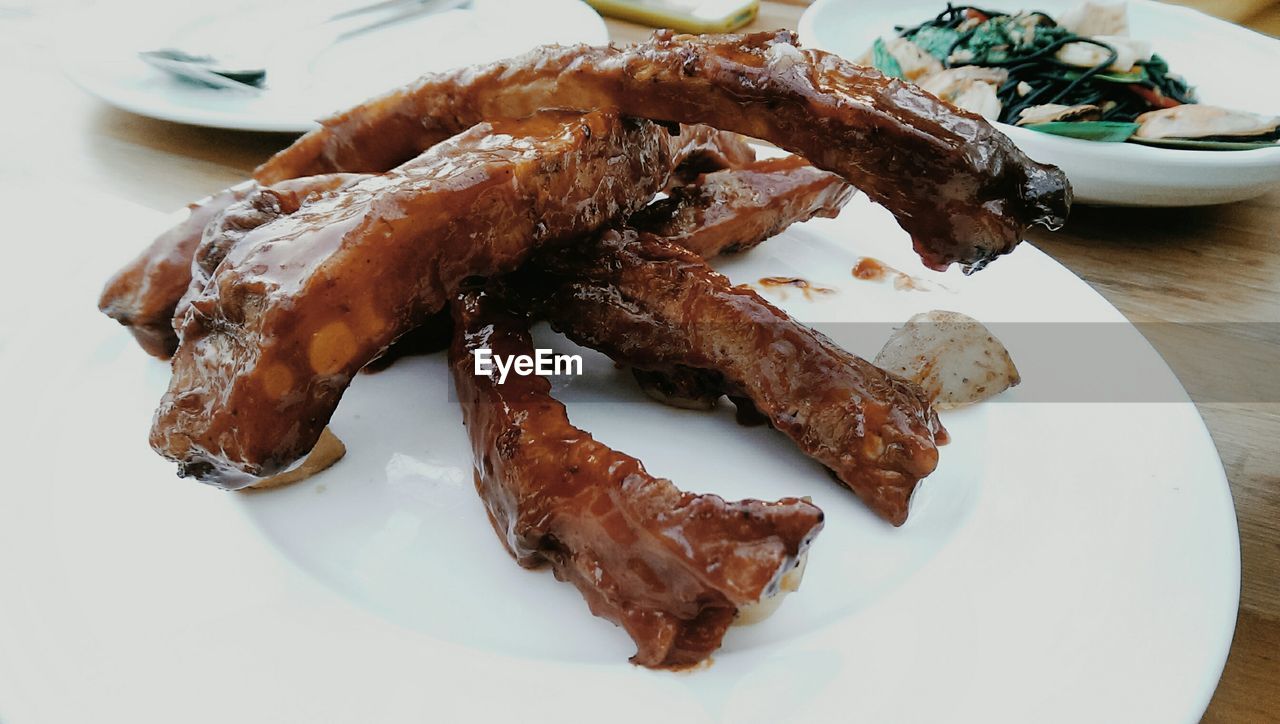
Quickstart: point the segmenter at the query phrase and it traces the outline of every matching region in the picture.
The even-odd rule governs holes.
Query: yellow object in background
[[[585,0],[592,6],[605,15],[659,28],[668,28],[691,33],[706,33],[729,32],[745,25],[755,18],[759,8],[759,0]]]
[[[1274,36],[1280,36],[1280,0],[1171,0],[1175,4],[1191,6],[1210,14]]]

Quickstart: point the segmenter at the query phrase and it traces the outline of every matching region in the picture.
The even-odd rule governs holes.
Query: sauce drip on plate
[[[907,291],[915,290],[924,291],[930,290],[934,285],[926,281],[912,276],[896,269],[875,258],[867,257],[861,257],[852,269],[852,274],[854,278],[867,281],[883,281],[889,278],[893,279],[895,289]]]
[[[815,285],[803,278],[795,277],[772,276],[759,278],[759,284],[765,287],[780,287],[785,288],[789,287],[801,290],[807,299],[812,300],[813,295],[829,295],[837,293],[835,289]]]

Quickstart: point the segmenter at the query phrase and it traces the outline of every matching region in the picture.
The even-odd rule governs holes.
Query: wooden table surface
[[[0,85],[9,101],[0,148],[0,182],[59,182],[96,189],[164,212],[243,179],[255,165],[291,140],[288,136],[211,130],[156,121],[112,109],[81,93],[62,77],[52,56],[53,8],[37,0],[0,2]],[[1179,210],[1130,210],[1077,208],[1064,232],[1032,234],[1033,241],[1093,286],[1132,320],[1146,322],[1250,322],[1274,351],[1280,311],[1280,193],[1278,189],[1258,199],[1230,206]],[[1273,402],[1203,403],[1199,406],[1220,452],[1234,495],[1241,536],[1243,575],[1240,609],[1234,644],[1206,722],[1276,721],[1280,718],[1280,406]],[[1177,338],[1186,325],[1153,325],[1170,332],[1152,336],[1190,390],[1209,388],[1237,375],[1223,368],[1224,351]],[[804,3],[765,2],[755,28],[795,27]],[[620,42],[644,37],[648,29],[610,20],[612,36]],[[1246,372],[1275,375],[1278,356],[1269,357],[1266,370]]]

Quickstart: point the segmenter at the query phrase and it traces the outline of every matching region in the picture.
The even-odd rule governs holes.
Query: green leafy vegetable
[[[1196,103],[1197,99],[1195,91],[1183,78],[1170,72],[1167,62],[1159,54],[1153,54],[1149,60],[1138,64],[1144,71],[1149,80],[1165,96],[1173,99],[1181,103]]]
[[[1045,50],[1055,43],[1069,36],[1069,32],[1050,24],[1042,24],[1039,16],[1016,15],[995,15],[974,28],[966,35],[958,35],[963,39],[957,47],[967,59],[966,63],[981,65],[998,65]],[[931,26],[926,26],[916,32],[917,37]]]
[[[950,53],[952,48],[962,35],[956,30],[944,27],[926,26],[921,28],[911,36],[910,40],[922,48],[931,55],[941,61],[945,61]]]
[[[1139,70],[1131,73],[1096,73],[1090,76],[1091,79],[1122,84],[1142,83],[1148,80],[1146,73],[1139,66]],[[1074,80],[1079,78],[1084,74],[1079,71],[1065,71],[1062,76],[1067,79]]]
[[[941,13],[914,26],[898,26],[898,36],[912,41],[948,68],[975,66],[1007,70],[1008,79],[993,86],[1001,105],[998,120],[1015,124],[1025,109],[1046,105],[1076,106],[1088,105],[1100,108],[1098,121],[1130,123],[1147,111],[1196,101],[1195,93],[1182,78],[1170,72],[1167,62],[1158,55],[1137,63],[1131,72],[1114,72],[1109,68],[1119,52],[1107,41],[1081,36],[1059,25],[1050,15],[1035,10],[1010,14],[963,5],[948,4]],[[1059,50],[1072,43],[1090,44],[1104,51],[1096,64],[1088,68],[1073,67],[1057,59]],[[1108,129],[1096,126],[1089,130],[1067,131],[1062,135],[1100,134],[1109,137],[1122,135],[1124,126]],[[889,74],[900,77],[900,66],[890,59],[882,46],[876,65]]]
[[[872,47],[872,61],[875,68],[886,75],[905,80],[905,74],[896,58],[889,52],[882,38],[877,38]]]
[[[1044,133],[1092,141],[1107,142],[1123,142],[1132,137],[1139,127],[1138,123],[1097,121],[1087,122],[1056,121],[1044,123],[1028,125],[1024,128]]]
[[[1011,43],[1004,32],[1004,23],[988,20],[973,30],[965,41],[963,48],[972,56],[971,62],[982,64],[1004,62],[1008,57],[1008,49]]]

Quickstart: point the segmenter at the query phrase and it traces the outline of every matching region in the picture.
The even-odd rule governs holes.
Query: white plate
[[[167,222],[164,216],[94,194],[36,187],[2,190],[24,213],[12,220],[5,263],[23,271],[0,285],[0,370],[8,382],[1,419],[6,451],[0,497],[0,702],[6,722],[427,721],[983,721],[1195,721],[1210,698],[1229,647],[1239,593],[1238,541],[1231,498],[1211,439],[1167,367],[1116,311],[1081,281],[1028,244],[975,277],[925,272],[887,213],[857,198],[838,219],[809,222],[720,267],[739,283],[775,275],[801,276],[838,293],[773,299],[866,355],[873,354],[889,329],[841,322],[899,322],[912,313],[938,307],[963,311],[990,322],[1090,322],[1116,330],[1112,345],[1066,358],[1038,347],[1044,335],[1006,338],[1026,382],[1001,400],[944,416],[954,438],[901,530],[880,522],[782,437],[766,428],[739,428],[729,415],[671,410],[643,400],[628,377],[596,354],[586,357],[586,376],[561,385],[575,422],[687,489],[739,496],[809,495],[828,513],[801,590],[763,625],[730,631],[712,666],[686,675],[646,671],[626,663],[634,648],[621,630],[591,616],[573,587],[515,566],[495,538],[472,487],[467,446],[441,356],[404,360],[382,374],[358,377],[331,425],[351,450],[333,469],[294,487],[260,494],[231,494],[181,479],[145,445],[151,412],[166,383],[167,366],[148,358],[93,306],[103,278]],[[928,293],[854,279],[849,270],[862,253],[944,285]],[[1107,379],[1126,387],[1135,378],[1163,386],[1170,403],[1108,403]],[[49,231],[58,200],[70,197],[78,209]],[[1092,402],[1046,403],[1065,388]],[[79,259],[68,265],[65,246],[73,242]]]
[[[432,72],[514,56],[542,43],[607,43],[607,29],[601,17],[581,0],[526,0],[517,4],[500,0],[474,0],[469,7],[408,20],[333,43],[322,29],[299,33],[289,30],[303,23],[290,17],[322,18],[332,14],[296,1],[276,4],[256,3],[245,8],[218,4],[216,10],[184,3],[120,8],[113,3],[68,18],[60,30],[59,55],[66,73],[86,91],[119,108],[155,118],[211,127],[264,131],[303,132],[315,127],[315,120]],[[197,50],[226,47],[228,39],[266,61],[268,89],[252,95],[202,88],[173,78],[144,64],[136,55],[141,50],[168,47]],[[325,6],[350,7],[369,4],[360,0],[326,0]]]
[[[1192,206],[1224,203],[1256,197],[1280,182],[1280,147],[1233,152],[1163,149],[1128,143],[1100,143],[1049,135],[1005,124],[995,124],[1032,158],[1060,166],[1071,180],[1077,201],[1105,205],[1144,206]],[[1130,35],[1152,42],[1156,51],[1198,90],[1202,102],[1280,116],[1280,86],[1269,75],[1280,60],[1280,41],[1186,8],[1147,0],[1129,0]],[[945,0],[818,0],[805,11],[798,26],[802,44],[852,58],[860,56],[878,36],[891,35],[895,25],[919,23],[945,9]],[[1030,8],[1056,15],[1078,4],[1079,0],[995,0],[982,6],[1009,12]]]

